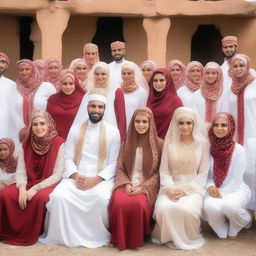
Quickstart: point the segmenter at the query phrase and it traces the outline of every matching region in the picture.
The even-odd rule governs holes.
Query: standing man
[[[56,244],[76,247],[81,246],[92,248],[96,248],[108,244],[110,241],[108,210],[108,206],[114,184],[114,179],[118,154],[120,146],[120,138],[118,129],[110,124],[102,120],[104,113],[107,100],[97,89],[93,89],[88,96],[88,104],[87,108],[89,119],[83,123],[80,127],[73,127],[69,135],[65,145],[65,158],[64,175],[65,179],[56,187],[50,197],[50,201],[47,205],[48,210],[45,231],[40,241],[47,244]]]
[[[111,42],[110,48],[111,46],[111,54],[114,59],[114,61],[109,64],[110,72],[110,78],[113,85],[114,86],[119,88],[122,80],[121,77],[121,66],[124,64],[125,60],[124,58],[125,54],[125,43],[120,41],[116,41],[112,43]]]
[[[223,74],[223,78],[224,92],[231,89],[232,79],[229,73],[229,68],[231,64],[232,58],[236,53],[237,52],[237,48],[238,42],[237,37],[233,36],[227,36],[222,39],[222,50],[224,57],[224,61],[221,67]]]
[[[9,112],[10,108],[9,106],[11,101],[12,93],[15,89],[15,82],[7,78],[3,75],[10,63],[10,60],[8,56],[4,53],[0,52],[0,101],[1,105],[0,112],[0,118],[1,122],[0,129],[0,138],[6,137],[10,138],[9,127],[9,120],[10,114]]]

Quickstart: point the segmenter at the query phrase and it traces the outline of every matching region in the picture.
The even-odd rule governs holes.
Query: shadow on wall
[[[214,61],[220,64],[220,66],[223,62],[223,55],[221,49],[221,42],[222,36],[220,33],[219,29],[216,28],[215,25],[199,25],[197,30],[193,36],[192,38],[191,45],[191,60],[196,60],[200,62],[204,65],[208,62],[210,61]]]
[[[123,22],[122,18],[108,17],[102,17],[98,19],[97,24],[96,32],[94,38],[93,36],[92,43],[93,43],[97,44],[99,48],[100,60],[108,63],[112,61],[113,59],[111,55],[110,44],[115,41],[125,41],[123,35]]]

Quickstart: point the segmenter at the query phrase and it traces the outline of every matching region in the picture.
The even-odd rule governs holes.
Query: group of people
[[[0,52],[0,97],[2,105],[0,112],[2,122],[0,131],[0,242],[16,245],[29,245],[39,241],[46,244],[95,248],[106,245],[116,247],[120,250],[143,247],[145,238],[150,236],[153,243],[166,245],[172,248],[187,250],[200,248],[205,242],[200,232],[201,219],[207,221],[219,238],[236,239],[242,228],[249,228],[253,220],[252,214],[255,209],[256,171],[256,133],[253,129],[256,115],[256,90],[255,71],[251,69],[248,55],[237,54],[238,39],[232,35],[222,38],[222,50],[225,57],[222,67],[214,61],[203,66],[199,61],[192,61],[185,66],[180,60],[171,60],[166,68],[158,68],[153,60],[144,61],[139,68],[133,61],[125,60],[125,43],[118,41],[111,43],[111,51],[114,61],[109,64],[100,61],[97,45],[90,43],[84,45],[82,57],[72,61],[68,69],[63,69],[61,63],[55,59],[33,61],[25,59],[17,61],[17,78],[16,83],[3,76],[10,62],[6,54]]]

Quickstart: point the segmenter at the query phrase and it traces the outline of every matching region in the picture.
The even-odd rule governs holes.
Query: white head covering
[[[107,99],[105,95],[104,96],[104,92],[103,90],[99,88],[100,89],[93,89],[89,92],[88,97],[88,104],[90,101],[94,101],[94,100],[103,102],[106,106],[107,102]]]

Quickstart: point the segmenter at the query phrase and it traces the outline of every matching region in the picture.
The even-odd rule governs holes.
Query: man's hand
[[[75,180],[76,180],[76,184],[77,188],[83,190],[87,190],[92,188],[98,184],[99,183],[103,181],[104,179],[98,176],[92,177],[86,177],[82,175],[78,175],[80,176],[77,176]]]
[[[214,186],[209,186],[211,187],[208,187],[207,191],[209,194],[211,196],[215,198],[221,198],[222,197],[220,193],[218,188]]]

